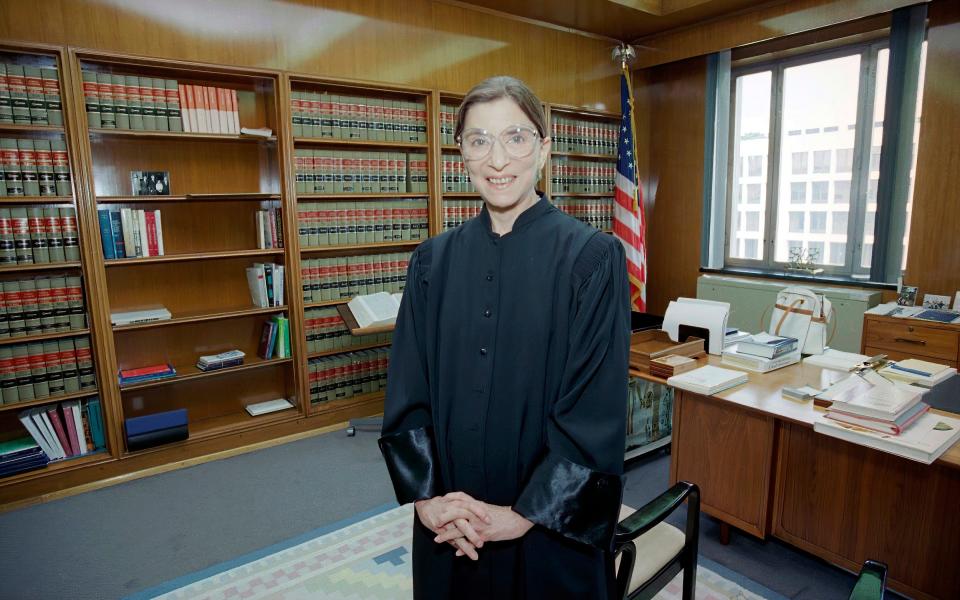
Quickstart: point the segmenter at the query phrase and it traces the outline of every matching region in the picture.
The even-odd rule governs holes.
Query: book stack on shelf
[[[2,404],[14,404],[96,390],[96,380],[89,336],[79,336],[71,338],[65,338],[24,343],[13,343],[0,346],[0,389],[2,393]]]
[[[34,407],[18,413],[18,418],[33,439],[51,461],[77,457],[93,453],[105,448],[105,434],[99,397],[94,397],[84,400],[73,400]]]
[[[46,467],[50,461],[49,457],[39,444],[31,437],[24,437],[0,443],[0,478]]]
[[[551,162],[551,190],[554,195],[560,196],[566,194],[613,194],[616,165],[612,162],[602,162],[587,160],[573,160],[562,156],[553,158]]]
[[[94,128],[130,130],[184,132],[184,121],[181,109],[183,97],[179,92],[177,80],[100,71],[85,67],[82,72],[84,97],[88,126]]]
[[[9,280],[2,282],[2,293],[0,293],[0,338],[14,338],[64,332],[85,330],[87,326],[85,304],[81,276],[54,276]]]
[[[290,339],[290,323],[288,318],[283,315],[275,315],[266,321],[265,321],[258,348],[258,355],[265,360],[269,360],[275,358],[290,358],[292,354]]]
[[[927,388],[932,388],[957,374],[957,369],[946,365],[918,359],[907,359],[890,363],[878,371],[880,375],[891,381]]]
[[[285,281],[284,276],[284,266],[272,263],[257,263],[246,269],[247,280],[253,305],[262,308],[284,306]]]
[[[101,242],[105,259],[139,258],[165,255],[162,223],[160,210],[145,210],[125,208],[116,209],[98,208],[98,213]]]
[[[603,231],[611,231],[613,224],[613,198],[579,198],[559,197],[552,200],[560,210],[593,227]]]
[[[375,348],[366,350],[310,359],[308,363],[310,398],[313,404],[345,399],[380,392],[386,388],[386,376],[389,357],[389,348]]]
[[[179,103],[183,108],[183,127],[185,132],[200,133],[241,134],[237,90],[220,87],[178,84]]]
[[[237,349],[233,349],[213,355],[205,355],[199,357],[195,366],[198,369],[205,372],[218,370],[241,365],[243,364],[245,355],[243,351]]]
[[[177,409],[142,416],[132,417],[125,419],[124,428],[126,436],[126,444],[129,451],[141,450],[172,442],[185,440],[189,437],[187,409]]]
[[[63,122],[59,70],[56,65],[38,66],[34,64],[26,65],[5,62],[0,64],[0,123],[41,126],[62,126]]]
[[[176,369],[168,363],[167,363],[129,369],[121,369],[118,373],[118,381],[121,386],[131,385],[153,381],[172,378],[177,376]]]
[[[73,207],[47,207],[32,206],[26,207],[0,208],[0,265],[11,265],[52,264],[79,261],[80,257],[76,212]]]
[[[306,304],[352,298],[357,295],[381,292],[402,292],[405,285],[407,267],[411,253],[389,253],[358,256],[348,256],[332,258],[306,259],[301,261],[301,272],[303,299]]]
[[[0,197],[45,197],[68,196],[72,193],[70,171],[65,140],[54,139],[1,138],[0,143],[0,178]]]
[[[615,157],[617,152],[618,130],[617,123],[599,121],[565,116],[552,110],[551,119],[551,135],[553,142],[553,150],[557,152],[601,155]]]
[[[301,249],[327,246],[350,245],[422,240],[428,236],[428,200],[418,198],[397,198],[395,199],[331,202],[299,203],[298,208],[298,231]]]
[[[392,332],[387,332],[357,336],[353,336],[335,307],[320,307],[305,310],[304,327],[306,332],[307,352],[313,354],[347,351],[357,347],[366,347],[374,345],[388,345],[392,340]]]
[[[453,146],[456,144],[455,135],[456,122],[458,106],[448,103],[441,103],[439,114],[439,125],[440,143],[445,146]]]
[[[868,373],[863,376],[855,374],[836,384],[819,397],[828,397],[830,404],[827,413],[814,424],[814,431],[928,464],[933,462],[960,439],[960,419],[933,412],[922,399],[922,390],[912,386],[892,383],[875,373]]]
[[[293,133],[295,137],[350,140],[423,143],[427,142],[426,125],[426,104],[422,101],[409,101],[401,99],[340,94],[335,91],[292,90],[290,111],[292,116]]]
[[[275,249],[284,248],[282,216],[282,210],[278,208],[259,209],[256,214],[257,242],[258,249]]]
[[[751,336],[723,349],[722,356],[722,362],[732,366],[758,372],[764,373],[788,366],[799,362],[801,357],[797,338],[777,336],[766,333],[759,333]]]
[[[479,215],[483,206],[483,200],[479,198],[468,198],[444,199],[443,210],[444,230],[455,228],[470,219]]]
[[[442,156],[441,176],[442,188],[445,193],[468,193],[475,194],[477,191],[471,180],[462,157],[457,154],[446,154]]]
[[[427,183],[428,167],[425,153],[331,150],[317,150],[298,147],[295,151],[295,179],[298,194],[370,194],[393,193],[428,193]]]

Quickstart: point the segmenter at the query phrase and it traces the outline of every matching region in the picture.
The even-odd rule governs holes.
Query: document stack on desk
[[[871,382],[856,374],[831,388],[833,403],[825,416],[813,425],[816,432],[928,464],[936,460],[960,438],[960,419],[929,412],[929,406],[921,400],[921,393],[908,387],[885,382],[874,374]]]
[[[775,336],[765,333],[759,333],[742,340],[736,344],[724,349],[722,356],[722,362],[731,366],[763,373],[771,371],[800,362],[800,352],[797,339],[788,337]]]
[[[957,370],[946,365],[915,359],[908,359],[891,363],[877,372],[881,375],[894,382],[900,382],[927,388],[931,388],[957,374]]]
[[[748,381],[748,375],[742,372],[709,365],[667,378],[667,385],[703,395],[711,395],[736,386]]]

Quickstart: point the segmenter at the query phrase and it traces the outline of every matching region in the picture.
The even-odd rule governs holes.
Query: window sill
[[[800,282],[820,284],[824,284],[880,290],[896,290],[897,284],[873,282],[865,280],[823,274],[814,276],[773,272],[741,267],[727,267],[716,269],[701,267],[700,273],[720,274],[759,278],[789,282]]]

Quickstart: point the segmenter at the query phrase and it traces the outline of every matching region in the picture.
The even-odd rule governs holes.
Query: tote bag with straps
[[[777,296],[768,329],[769,334],[796,338],[802,354],[822,354],[836,330],[834,311],[829,300],[807,288],[795,286],[780,291]],[[832,323],[833,329],[828,338],[828,330]]]

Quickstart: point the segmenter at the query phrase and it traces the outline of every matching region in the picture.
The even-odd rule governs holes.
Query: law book
[[[24,85],[26,92],[31,125],[48,125],[48,117],[42,81],[42,73],[40,67],[30,66],[23,66],[24,80]]]
[[[348,302],[348,306],[360,329],[390,325],[395,322],[399,308],[395,298],[386,292],[378,292],[373,294],[356,296]]]
[[[115,121],[117,129],[122,129],[126,130],[131,129],[125,81],[125,75],[109,75],[111,83],[110,87],[114,105]]]
[[[135,130],[144,130],[144,125],[142,105],[142,98],[138,76],[125,75],[123,79],[124,93],[126,97],[128,118],[130,129]]]
[[[115,105],[112,90],[112,76],[108,73],[96,73],[97,90],[99,99],[100,121],[100,127],[113,129],[116,128],[116,118]]]
[[[66,144],[65,140],[60,139],[50,141],[54,172],[54,176],[56,183],[56,194],[59,196],[68,196],[72,194],[72,183],[69,166]]]
[[[40,196],[56,196],[56,184],[53,167],[53,157],[50,140],[33,140],[38,186],[38,191]]]
[[[710,365],[707,365],[667,379],[667,385],[703,395],[711,395],[736,386],[748,381],[748,374]]]
[[[15,124],[24,125],[31,125],[29,101],[26,85],[24,66],[12,64],[6,64],[7,80],[11,101],[13,120]]]
[[[19,281],[20,289],[20,299],[23,312],[23,316],[26,335],[34,335],[41,332],[41,327],[39,309],[39,302],[38,293],[36,287],[36,281],[32,279],[25,279]]]
[[[33,264],[33,255],[31,245],[31,240],[29,226],[29,219],[26,207],[15,207],[11,209],[11,220],[13,232],[17,264]]]
[[[0,62],[0,123],[6,123],[11,124],[14,122],[10,95],[10,91],[7,76],[7,65]],[[0,195],[3,195],[1,191]]]
[[[146,87],[146,91],[151,95],[153,106],[153,121],[155,130],[162,131],[169,131],[168,111],[165,90],[165,80],[161,78],[147,78]]]
[[[28,208],[28,224],[32,254],[34,263],[50,263],[50,256],[47,241],[47,236],[44,225],[43,208],[38,206],[32,206]]]
[[[104,258],[108,260],[117,259],[116,248],[113,235],[111,212],[109,208],[98,208],[98,220],[101,242]]]
[[[23,194],[27,196],[39,196],[39,175],[36,162],[36,157],[33,140],[25,139],[17,139],[18,162],[20,167],[23,190]]]
[[[44,341],[42,345],[42,351],[45,357],[47,373],[48,388],[51,396],[64,395],[65,389],[63,375],[63,369],[61,363],[58,343],[54,340],[52,341]]]
[[[189,86],[184,84],[178,83],[177,88],[181,110],[183,130],[185,132],[196,132],[196,111],[194,103],[189,91]]]
[[[180,132],[184,131],[182,109],[180,101],[179,88],[177,81],[170,79],[164,79],[164,92],[166,104],[166,111],[168,123],[168,130],[172,132]]]

